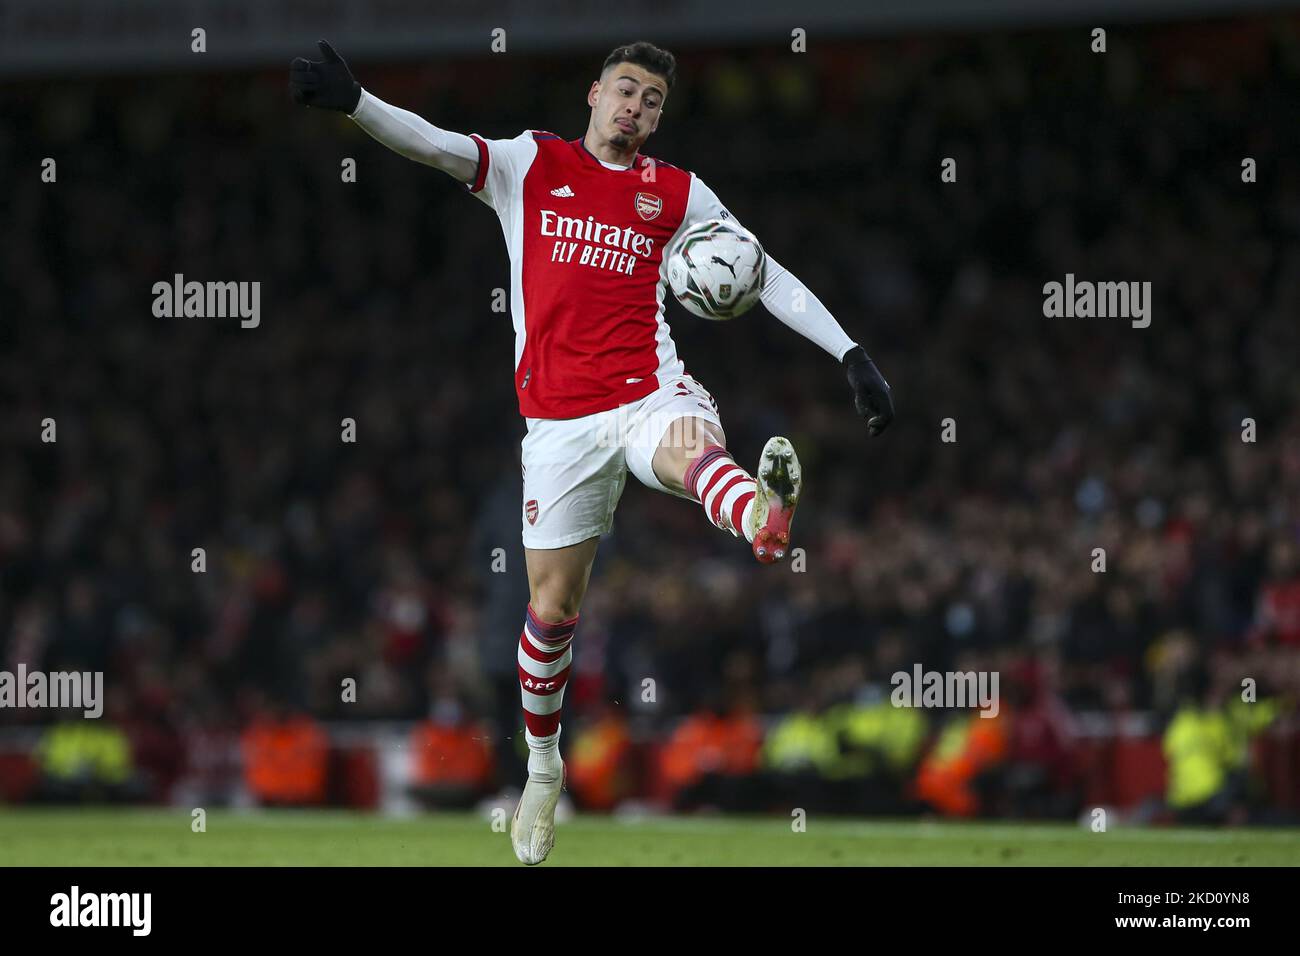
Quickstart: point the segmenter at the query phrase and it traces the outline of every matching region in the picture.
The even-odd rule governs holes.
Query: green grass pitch
[[[914,865],[1217,866],[1300,865],[1300,830],[1208,829],[1113,829],[1105,834],[1066,824],[887,822],[810,817],[805,832],[793,832],[791,822],[778,818],[726,817],[652,818],[633,820],[581,816],[558,826],[556,847],[545,866],[700,865]],[[193,833],[187,810],[37,810],[0,808],[0,865],[110,866],[277,865],[333,866],[516,865],[507,834],[493,831],[491,819],[470,814],[434,814],[403,818],[339,811],[210,812],[206,832]]]

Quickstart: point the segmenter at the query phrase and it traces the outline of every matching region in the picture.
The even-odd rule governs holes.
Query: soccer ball
[[[766,263],[765,253],[755,236],[736,223],[720,219],[713,219],[695,224],[684,231],[669,252],[667,275],[669,285],[675,297],[687,310],[700,317],[711,320],[726,320],[734,318],[749,310],[760,297],[764,283]]]

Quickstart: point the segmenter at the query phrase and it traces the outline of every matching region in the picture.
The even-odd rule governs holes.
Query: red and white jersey
[[[610,167],[595,157],[580,139],[568,141],[552,133],[528,130],[512,140],[490,140],[474,135],[479,151],[478,177],[467,188],[498,213],[511,260],[511,307],[515,336],[515,384],[521,414],[528,418],[563,419],[586,416],[641,399],[684,371],[664,317],[665,252],[679,231],[697,221],[729,215],[711,191],[691,173],[638,154],[630,168]]]

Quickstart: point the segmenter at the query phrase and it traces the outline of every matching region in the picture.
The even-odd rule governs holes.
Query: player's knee
[[[534,589],[532,598],[533,612],[548,624],[556,624],[576,617],[578,608],[582,603],[582,589],[569,581],[561,579],[544,581]]]
[[[534,595],[531,604],[534,614],[546,623],[557,623],[569,620],[578,615],[582,595],[561,589],[554,591],[546,591]]]
[[[676,424],[677,430],[674,436],[677,446],[682,452],[682,457],[688,461],[692,460],[710,446],[715,445],[725,447],[725,437],[720,427],[714,423],[702,418],[690,417],[679,420]]]
[[[683,477],[690,464],[710,446],[717,445],[725,448],[725,437],[720,427],[704,418],[684,417],[673,422],[652,459],[652,465],[657,476],[669,487],[681,488]]]

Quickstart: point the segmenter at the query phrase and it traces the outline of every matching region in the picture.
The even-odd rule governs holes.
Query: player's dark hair
[[[670,91],[675,81],[676,63],[673,54],[646,41],[640,41],[634,43],[622,45],[615,48],[604,61],[601,70],[602,77],[608,68],[616,64],[625,62],[637,65],[664,78]]]

